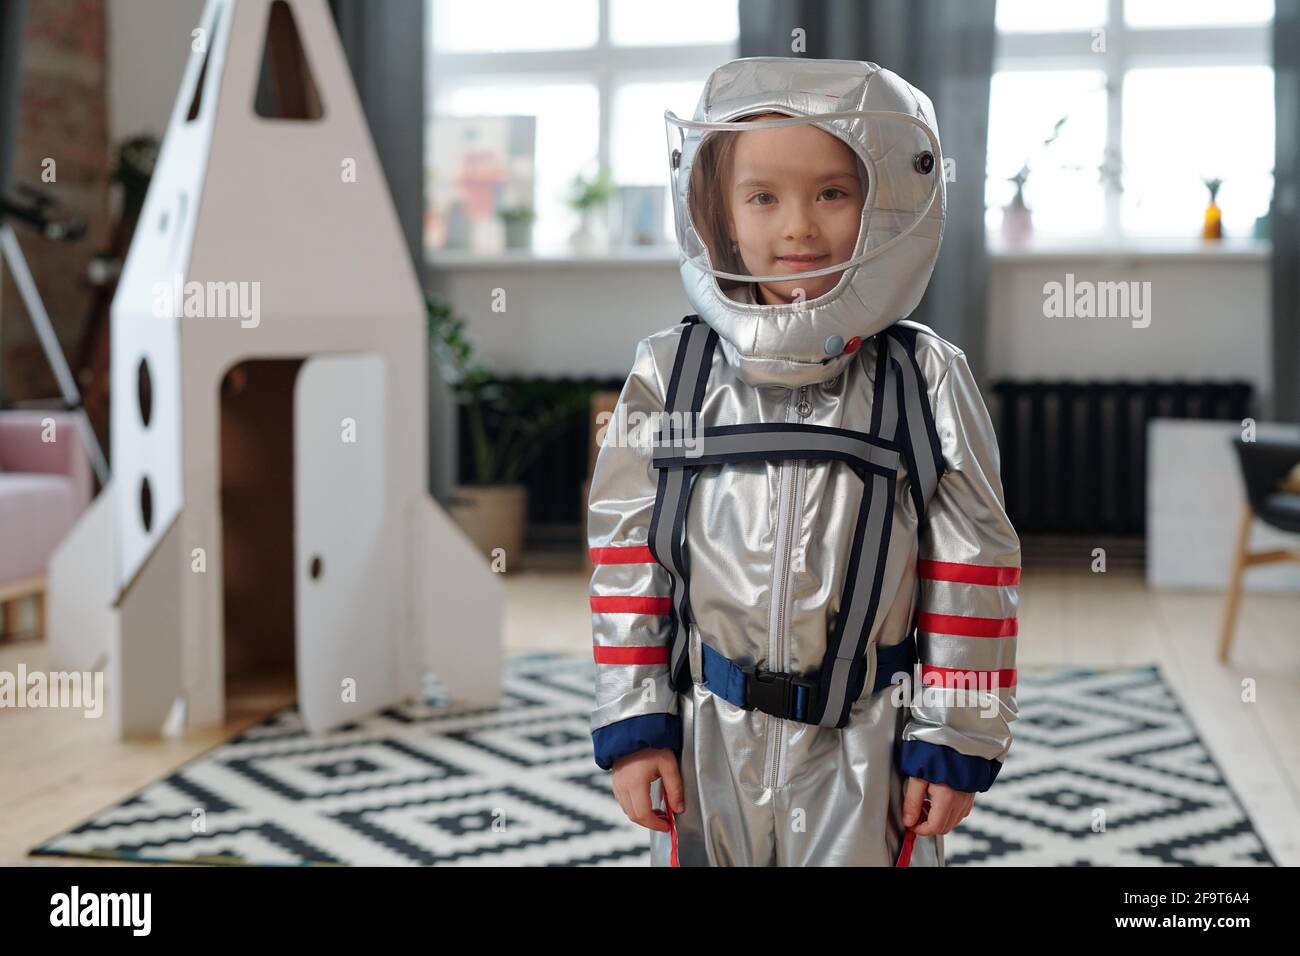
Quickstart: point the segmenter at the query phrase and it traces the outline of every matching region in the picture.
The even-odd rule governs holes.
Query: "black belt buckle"
[[[756,669],[755,664],[742,667],[745,679],[746,710],[758,710],[779,718],[803,720],[813,709],[819,684],[810,679],[790,674]],[[801,688],[805,691],[804,718],[796,716],[797,692]]]

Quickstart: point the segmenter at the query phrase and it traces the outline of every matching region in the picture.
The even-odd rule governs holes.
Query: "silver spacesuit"
[[[1020,542],[1004,511],[995,433],[963,352],[925,326],[906,320],[928,284],[942,238],[946,199],[936,123],[930,99],[896,75],[869,62],[759,57],[725,63],[710,76],[692,122],[666,113],[683,280],[695,314],[642,340],[601,447],[590,488],[588,524],[596,684],[591,726],[597,764],[608,771],[616,759],[647,747],[677,752],[687,808],[674,816],[655,781],[654,805],[664,808],[672,830],[650,833],[654,865],[944,865],[942,836],[917,836],[902,825],[903,783],[911,775],[973,793],[990,788],[1010,748],[1014,701]],[[737,118],[764,113],[792,118],[747,123],[744,129],[810,123],[846,142],[857,158],[865,189],[857,244],[832,290],[813,298],[765,305],[753,285],[767,277],[722,269],[690,210],[691,165],[707,137],[742,128]]]

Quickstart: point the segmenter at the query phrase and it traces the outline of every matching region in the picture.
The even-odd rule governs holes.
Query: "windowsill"
[[[1037,262],[1074,259],[1128,259],[1194,261],[1265,261],[1271,254],[1271,242],[1265,239],[1235,238],[1213,241],[1180,238],[1132,237],[1115,240],[1080,237],[1038,237],[1023,245],[1010,245],[994,235],[988,238],[988,257],[996,263]],[[433,251],[426,260],[431,269],[465,271],[510,268],[536,269],[559,268],[633,267],[640,266],[675,267],[679,261],[677,247],[666,245],[614,247],[589,252],[513,250],[484,254],[461,251]]]
[[[1022,245],[1008,244],[996,235],[988,238],[988,256],[997,263],[1036,262],[1058,259],[1160,259],[1184,261],[1210,260],[1223,261],[1265,261],[1271,256],[1271,241],[1242,237],[1219,240],[1202,240],[1198,238],[1127,237],[1117,240],[1080,237],[1069,238],[1037,237]]]
[[[434,270],[474,270],[508,268],[580,268],[614,266],[677,266],[679,253],[674,245],[657,246],[634,246],[614,247],[586,252],[563,250],[540,252],[525,249],[507,250],[497,253],[475,253],[458,250],[453,251],[437,250],[430,252],[427,257],[428,266]]]

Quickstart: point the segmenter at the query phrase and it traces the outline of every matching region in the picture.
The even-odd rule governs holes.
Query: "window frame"
[[[508,81],[515,76],[544,77],[558,81],[590,82],[596,87],[599,118],[597,163],[614,175],[612,164],[613,103],[617,87],[626,83],[649,82],[671,82],[708,75],[720,64],[737,58],[739,36],[729,43],[666,45],[616,45],[611,38],[611,0],[597,1],[598,23],[596,42],[592,47],[558,50],[486,52],[437,52],[434,5],[449,0],[427,0],[429,67],[426,71],[426,130],[436,114],[437,91],[444,82],[462,85],[478,77],[488,81]],[[664,162],[664,189],[669,188],[666,154]]]
[[[1061,31],[1019,32],[997,31],[993,72],[1046,70],[1097,69],[1099,57],[1105,78],[1107,108],[1105,161],[1123,169],[1123,84],[1129,69],[1200,66],[1273,66],[1271,48],[1272,19],[1264,24],[1151,28],[1129,27],[1124,20],[1124,0],[1106,0],[1106,22],[1101,27]],[[1107,179],[1104,189],[1105,207],[1101,234],[1082,234],[1078,239],[1120,242],[1132,238],[1122,227],[1122,191]],[[1091,48],[1097,28],[1104,30],[1105,52],[1093,52]]]

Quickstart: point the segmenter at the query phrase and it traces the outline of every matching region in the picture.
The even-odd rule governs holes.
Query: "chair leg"
[[[1220,661],[1226,663],[1229,657],[1231,644],[1234,636],[1237,615],[1241,597],[1243,576],[1246,563],[1253,512],[1247,503],[1243,509],[1232,566],[1229,576],[1218,656]]]

